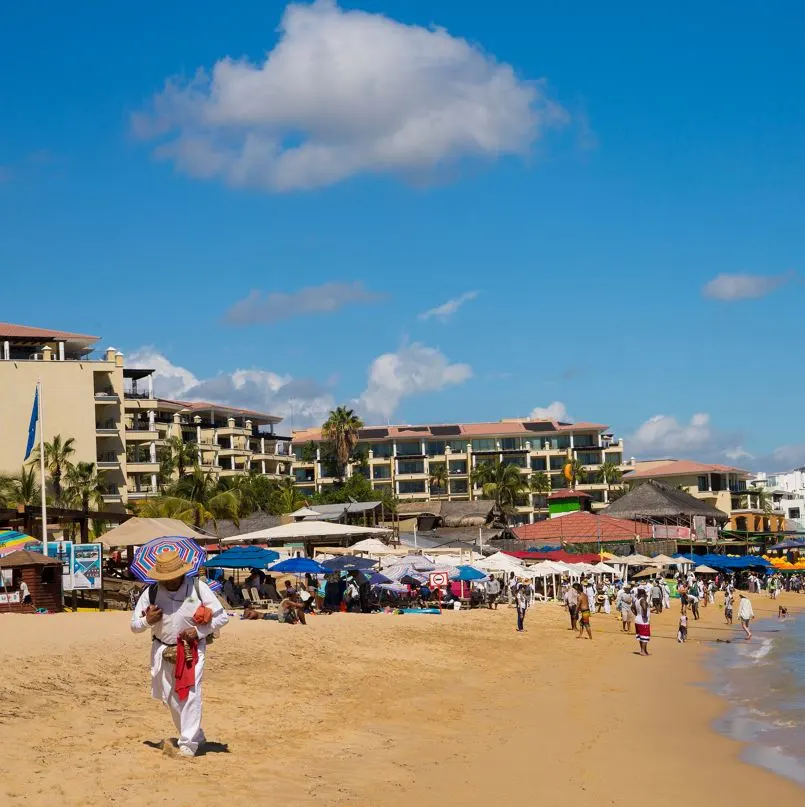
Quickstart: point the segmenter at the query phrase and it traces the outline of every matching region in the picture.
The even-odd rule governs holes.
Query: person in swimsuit
[[[577,638],[583,638],[585,631],[588,639],[592,639],[590,621],[590,610],[591,606],[589,597],[579,582],[573,585],[578,594],[578,607],[579,615],[578,619],[579,631]]]

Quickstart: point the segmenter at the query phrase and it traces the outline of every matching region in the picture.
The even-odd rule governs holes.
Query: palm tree
[[[358,432],[364,425],[361,419],[356,415],[354,411],[343,406],[340,406],[330,412],[329,416],[322,428],[322,435],[331,445],[335,458],[339,477],[343,479],[350,458],[358,440]]]
[[[293,478],[287,477],[276,484],[271,499],[269,507],[271,513],[275,515],[281,515],[293,512],[306,504],[306,500],[302,493],[296,488]]]
[[[239,498],[239,505],[240,515],[248,515],[261,508],[258,502],[258,486],[254,483],[258,480],[262,478],[255,473],[251,473],[248,475],[243,475],[221,478],[218,482],[218,488],[220,492],[231,491]]]
[[[0,476],[0,507],[7,508],[17,504],[17,489],[18,479],[12,475],[4,474]]]
[[[89,512],[91,504],[100,509],[103,504],[103,479],[98,473],[95,463],[79,461],[76,465],[72,465],[67,468],[65,476],[66,485],[65,496],[65,501],[85,512]]]
[[[201,505],[212,514],[212,520],[223,519],[230,519],[237,524],[242,513],[241,495],[238,491],[221,489],[216,478],[212,472],[204,472],[197,466],[190,474],[183,477],[175,484],[170,492],[174,496]]]
[[[482,486],[483,498],[494,500],[497,508],[502,512],[511,509],[515,506],[520,495],[528,488],[528,484],[517,466],[510,464],[484,462],[476,468],[472,475],[473,484]]]
[[[619,484],[622,479],[622,472],[616,463],[609,461],[605,461],[599,469],[597,476],[599,481],[607,485],[607,499],[609,499],[612,484]]]
[[[429,472],[429,483],[432,495],[442,495],[447,492],[449,477],[448,471],[446,463],[435,463],[430,465]]]
[[[62,478],[71,465],[70,459],[75,453],[74,441],[72,437],[63,440],[60,434],[56,434],[51,442],[44,442],[45,460],[45,465],[51,479],[56,504],[61,505],[63,497]]]
[[[192,442],[186,442],[181,436],[175,435],[167,439],[167,444],[170,454],[173,466],[178,472],[180,478],[185,476],[186,468],[194,466],[198,463],[198,446]]]
[[[551,479],[549,475],[543,471],[532,473],[529,482],[531,492],[541,497],[544,497],[551,493],[552,488]]]
[[[159,470],[157,473],[157,484],[160,495],[165,495],[166,490],[171,483],[173,477],[174,467],[173,455],[168,451],[163,451],[158,455],[159,465]]]
[[[569,460],[565,467],[569,472],[571,488],[575,488],[577,484],[582,483],[585,481],[587,474],[587,470],[582,462],[578,458],[574,458]]]
[[[180,520],[191,526],[200,526],[209,521],[217,522],[213,513],[205,508],[201,503],[192,501],[181,497],[167,496],[161,496],[151,499],[146,499],[134,504],[134,508],[139,516],[149,518],[172,518]]]

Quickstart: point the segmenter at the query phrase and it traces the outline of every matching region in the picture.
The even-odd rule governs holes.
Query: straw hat
[[[153,564],[148,571],[148,575],[155,581],[164,582],[174,580],[187,574],[193,569],[193,565],[185,562],[181,558],[178,552],[174,550],[169,550],[158,554]]]

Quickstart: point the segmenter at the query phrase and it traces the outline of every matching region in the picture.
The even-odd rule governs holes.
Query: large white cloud
[[[145,367],[154,369],[154,386],[156,394],[161,397],[192,401],[206,401],[263,412],[285,418],[283,425],[286,429],[303,427],[322,423],[336,402],[328,389],[315,382],[258,369],[238,369],[230,373],[222,373],[207,379],[199,379],[190,371],[173,363],[153,347],[139,348],[127,357],[127,365],[133,367]]]
[[[546,407],[537,407],[532,410],[527,418],[530,420],[554,420],[564,422],[572,422],[572,418],[568,412],[565,404],[559,401],[554,401]]]
[[[705,285],[703,289],[703,296],[710,298],[730,302],[745,299],[759,298],[769,294],[792,279],[793,273],[786,273],[777,275],[729,274],[719,274]]]
[[[404,397],[437,390],[464,382],[472,376],[472,368],[467,364],[457,363],[453,364],[437,349],[418,343],[411,343],[392,353],[387,353],[377,357],[370,366],[367,387],[359,398],[358,406],[369,417],[389,418]]]
[[[208,71],[201,69],[190,82],[171,78],[145,111],[132,119],[135,133],[147,138],[163,138],[157,154],[173,161],[183,171],[202,178],[220,178],[233,185],[281,191],[329,185],[361,173],[387,173],[419,178],[442,166],[467,157],[495,158],[507,154],[524,154],[547,127],[568,121],[567,112],[548,97],[544,81],[523,81],[508,64],[498,62],[479,47],[442,29],[403,24],[380,14],[341,9],[333,0],[318,0],[310,5],[289,4],[279,26],[280,39],[261,64],[224,57]]]

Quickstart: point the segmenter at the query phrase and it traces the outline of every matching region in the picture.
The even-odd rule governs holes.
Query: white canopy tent
[[[191,538],[200,543],[218,541],[215,537],[197,532],[181,520],[168,518],[151,518],[133,517],[101,535],[100,541],[106,548],[134,546],[141,546],[156,538],[167,536],[174,537],[178,536]]]
[[[518,559],[502,552],[498,552],[473,564],[479,569],[485,571],[490,571],[511,572],[520,573],[525,567],[524,563]]]
[[[375,536],[389,534],[392,530],[381,528],[374,528],[319,521],[300,521],[243,534],[223,539],[221,543],[241,544],[254,541],[269,542],[291,542],[314,538],[333,538],[338,539],[353,536]]]

